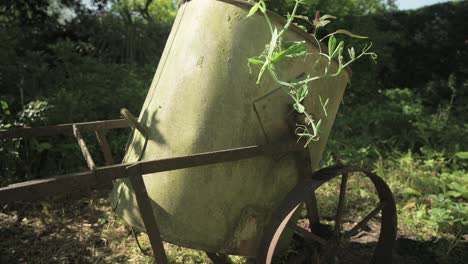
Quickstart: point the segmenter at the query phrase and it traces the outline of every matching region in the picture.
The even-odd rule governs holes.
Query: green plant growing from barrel
[[[305,115],[305,120],[304,124],[297,124],[295,132],[299,139],[306,138],[305,147],[311,142],[319,140],[319,132],[322,119],[314,119],[304,106],[303,101],[309,93],[309,89],[308,84],[313,81],[324,78],[337,77],[350,64],[364,56],[370,56],[374,61],[377,57],[376,53],[370,51],[372,43],[365,45],[358,55],[353,47],[348,48],[349,61],[345,61],[344,55],[345,45],[344,41],[338,41],[334,35],[343,34],[353,38],[366,39],[367,37],[356,35],[344,29],[340,29],[320,39],[317,38],[318,29],[325,26],[331,22],[336,17],[329,15],[320,16],[318,11],[315,17],[312,21],[307,17],[296,14],[300,5],[306,5],[310,4],[311,0],[295,0],[295,4],[292,12],[287,15],[287,22],[280,30],[273,25],[268,15],[266,5],[264,0],[257,2],[252,2],[253,6],[250,10],[247,16],[249,17],[260,11],[263,15],[267,23],[271,33],[271,39],[259,56],[248,58],[248,66],[252,65],[256,65],[260,67],[256,83],[260,84],[263,76],[267,71],[275,82],[283,87],[294,102],[293,107],[297,113]],[[304,20],[312,26],[313,32],[311,35],[316,42],[319,49],[317,63],[322,59],[326,59],[327,61],[322,73],[316,76],[306,76],[299,80],[289,81],[280,80],[277,67],[279,62],[289,58],[296,58],[305,57],[312,54],[307,52],[305,41],[285,41],[283,37],[284,35],[296,19]],[[328,99],[323,100],[320,96],[319,99],[325,115],[327,117],[327,109]],[[321,42],[328,39],[328,52],[323,52],[321,48]],[[338,63],[336,71],[331,71],[331,66],[334,60]],[[307,31],[304,26],[296,25],[300,28]]]

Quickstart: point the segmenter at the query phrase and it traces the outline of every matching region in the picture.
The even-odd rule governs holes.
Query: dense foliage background
[[[379,57],[377,65],[364,60],[354,65],[352,82],[347,91],[337,119],[324,163],[332,163],[338,158],[346,162],[371,166],[390,183],[398,199],[403,224],[420,230],[421,237],[448,234],[458,242],[468,230],[468,153],[468,29],[467,25],[468,1],[440,4],[412,11],[397,11],[393,1],[362,0],[332,1],[315,0],[313,9],[301,11],[310,16],[314,16],[316,8],[340,17],[328,29],[346,28],[355,33],[369,36]],[[145,97],[176,13],[177,4],[170,0],[96,0],[92,1],[48,0],[33,1],[19,0],[5,0],[0,5],[0,129],[118,118],[120,108],[125,107],[134,113],[138,113]],[[0,185],[83,169],[85,166],[74,139],[56,138],[50,139],[0,141]],[[120,131],[111,133],[111,144],[116,156],[121,157],[128,133]],[[285,15],[292,1],[272,0],[269,7]],[[92,145],[93,156],[100,155]]]

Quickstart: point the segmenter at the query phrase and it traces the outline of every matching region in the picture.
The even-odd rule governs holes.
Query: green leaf
[[[352,47],[348,49],[348,53],[350,57],[351,60],[354,60],[355,58],[355,52],[354,47]]]
[[[10,115],[11,113],[9,109],[8,103],[6,101],[0,100],[0,104],[2,109],[5,114],[6,115]]]
[[[331,57],[332,55],[335,50],[336,44],[336,39],[332,34],[329,38],[328,43],[329,56]]]
[[[466,191],[462,193],[461,196],[463,199],[468,199],[468,191]]]
[[[315,21],[315,19],[313,24],[317,27],[315,28],[323,27],[330,23],[332,21],[327,20],[323,20],[317,21]]]
[[[327,14],[322,16],[321,15],[320,20],[335,19],[337,19],[335,18],[337,17]]]
[[[274,63],[279,61],[285,57],[293,58],[296,57],[304,56],[306,53],[306,49],[304,43],[306,42],[295,42],[294,44],[290,46],[286,49],[280,52],[276,53],[273,57],[271,61]]]
[[[331,33],[332,35],[339,34],[344,34],[349,36],[353,38],[363,39],[367,39],[369,37],[365,36],[362,36],[354,34],[349,31],[342,29],[340,29],[338,30],[333,33]]]
[[[368,190],[367,192],[365,189],[359,189],[359,194],[361,198],[367,198],[365,197],[369,196]]]
[[[258,78],[257,79],[256,84],[259,84],[262,77],[264,73],[269,65],[266,63],[264,63],[259,72]]]
[[[462,197],[462,193],[454,191],[449,191],[445,193],[447,194],[446,195],[456,198],[460,197],[461,195]]]
[[[307,16],[297,15],[294,17],[300,19],[310,22],[309,18]]]
[[[454,197],[460,197],[460,196],[466,199],[468,198],[468,186],[467,188],[464,184],[456,183],[458,182],[453,182],[449,184],[449,188],[452,189],[446,193]],[[458,196],[454,195],[457,194],[458,194]]]
[[[468,152],[457,152],[459,153],[455,153],[455,156],[461,159],[468,159]]]
[[[303,41],[299,42],[296,42],[292,45],[288,47],[287,48],[285,51],[285,56],[292,58],[295,57],[299,57],[305,55],[307,50],[306,51],[305,42]]]
[[[329,15],[323,15],[325,16],[321,16],[318,20],[316,19],[314,19],[313,24],[314,25],[316,30],[321,27],[323,27],[330,23],[331,21],[328,19],[335,19],[336,17]]]
[[[305,32],[307,32],[307,28],[304,26],[297,23],[293,23],[294,25]]]
[[[422,194],[418,191],[410,187],[405,188],[402,192],[402,194],[410,196],[422,196]]]
[[[295,110],[299,113],[304,113],[305,109],[305,107],[301,104],[298,102],[297,102],[293,105]]]
[[[309,91],[307,83],[303,85],[299,88],[299,93],[302,99],[302,100],[307,96]]]
[[[322,119],[320,119],[316,124],[316,128],[315,128],[317,132],[317,134],[320,129],[322,123]]]
[[[295,94],[296,100],[296,102],[302,102],[308,94],[309,91],[308,88],[307,84],[304,84],[296,90]]]
[[[255,14],[258,10],[260,6],[260,3],[259,2],[257,3],[254,5],[253,5],[248,14],[247,17],[249,17]]]
[[[264,1],[261,1],[259,2],[261,6],[261,12],[264,14],[266,14],[267,10],[266,5]]]
[[[331,56],[329,57],[333,58],[336,57],[340,58],[341,55],[343,50],[344,45],[344,41],[341,41],[333,52]]]
[[[248,62],[255,65],[263,65],[264,63],[264,61],[254,58],[248,58]]]
[[[273,54],[274,49],[275,50],[277,43],[278,37],[279,37],[277,28],[275,27],[273,32],[272,37],[270,41],[269,47],[269,51],[268,54]]]

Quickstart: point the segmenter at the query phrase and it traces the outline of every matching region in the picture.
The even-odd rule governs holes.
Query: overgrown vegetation
[[[305,116],[305,124],[298,124],[295,131],[300,139],[305,138],[305,148],[310,142],[319,140],[319,133],[322,120],[314,118],[310,112],[302,103],[309,93],[309,83],[316,80],[327,78],[331,78],[339,76],[350,64],[364,56],[370,56],[375,60],[377,56],[375,53],[369,51],[373,44],[366,44],[360,53],[356,54],[354,47],[348,48],[348,57],[346,62],[343,53],[345,49],[344,41],[337,42],[335,35],[342,34],[355,38],[365,39],[366,37],[356,35],[344,29],[340,29],[327,35],[319,40],[317,37],[318,30],[329,24],[335,17],[331,15],[320,16],[318,11],[313,20],[306,16],[297,15],[297,11],[300,6],[310,6],[312,1],[308,0],[296,0],[291,13],[288,13],[285,25],[280,29],[273,25],[267,12],[267,7],[264,0],[254,3],[247,16],[249,17],[260,11],[267,23],[272,36],[270,42],[265,45],[265,49],[256,57],[248,58],[248,65],[252,64],[260,66],[256,84],[260,83],[265,72],[268,72],[272,79],[283,88],[293,101],[293,107],[296,112]],[[293,81],[287,81],[279,79],[279,73],[282,69],[277,65],[285,59],[298,58],[305,60],[307,56],[313,57],[315,67],[323,67],[323,69],[316,69],[319,73],[315,76],[308,75]],[[308,22],[312,32],[311,36],[317,45],[318,51],[314,53],[308,52],[305,41],[289,41],[284,39],[284,35],[289,29],[293,22],[299,19]],[[329,98],[323,98],[319,97],[322,109],[327,117],[327,106]],[[321,51],[321,42],[328,39],[328,51]],[[307,27],[299,25],[300,28],[307,32]],[[336,70],[331,68],[336,65]]]
[[[410,247],[398,249],[398,254],[415,254],[408,262],[462,263],[467,257],[466,242],[468,230],[468,159],[468,105],[468,51],[466,47],[468,2],[440,4],[414,11],[392,11],[392,4],[381,1],[317,1],[315,9],[337,15],[338,19],[323,31],[323,36],[342,28],[368,36],[374,42],[373,49],[379,56],[379,64],[373,65],[367,60],[353,64],[354,77],[341,105],[323,161],[324,166],[339,161],[372,168],[390,184],[398,203],[401,243]],[[171,1],[96,1],[92,10],[77,1],[53,1],[74,12],[71,18],[49,8],[49,1],[5,1],[0,5],[0,77],[1,129],[19,126],[37,126],[82,121],[118,118],[122,106],[137,114],[140,109],[176,10]],[[0,255],[48,261],[41,245],[56,245],[79,240],[82,245],[54,251],[60,258],[56,262],[73,262],[74,257],[85,262],[142,262],[150,260],[137,251],[129,230],[106,211],[109,206],[102,196],[85,202],[88,214],[77,208],[84,201],[52,200],[42,204],[10,205],[1,209],[0,218]],[[0,185],[83,169],[85,165],[74,140],[50,139],[0,141]],[[203,262],[207,259],[199,253],[189,252],[173,247],[173,252],[186,252],[170,257],[176,262]],[[111,146],[117,157],[121,157],[128,132],[111,134]],[[270,1],[269,6],[284,15],[295,1]],[[68,230],[82,226],[84,233],[71,231],[71,240],[61,238]],[[299,8],[297,14],[312,17],[316,14]],[[84,248],[78,258],[75,248]],[[355,192],[357,196],[366,196],[365,192]],[[359,9],[366,4],[372,8]],[[118,234],[109,236],[113,229]],[[351,45],[360,46],[350,40]]]

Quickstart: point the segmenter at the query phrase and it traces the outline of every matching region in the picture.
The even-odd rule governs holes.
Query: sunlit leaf
[[[321,20],[336,19],[336,17],[328,14],[321,16],[320,19]]]
[[[304,26],[297,23],[293,23],[295,26],[299,28],[305,32],[307,32],[307,28]]]
[[[275,27],[273,32],[271,40],[269,46],[269,54],[272,54],[276,47],[278,38],[279,37],[277,28]]]
[[[257,4],[253,5],[248,14],[247,17],[249,17],[255,14],[258,10],[260,6],[260,3],[255,3]]]
[[[338,30],[333,33],[330,33],[334,35],[337,34],[344,34],[349,36],[353,38],[363,39],[367,39],[369,37],[365,36],[362,36],[354,34],[347,30],[341,29]]]
[[[297,15],[294,17],[300,19],[310,22],[309,18],[307,16]]]
[[[320,20],[318,21],[314,20],[313,24],[314,24],[316,28],[323,27],[330,23],[332,21],[326,20]]]
[[[403,207],[404,210],[408,210],[416,207],[416,203],[414,202],[410,202],[408,203],[404,206]]]
[[[293,106],[295,110],[299,113],[304,113],[305,109],[305,107],[301,104],[297,102],[293,105]]]
[[[335,51],[336,43],[336,39],[333,35],[329,37],[328,44],[329,55],[332,56],[333,52]]]
[[[348,49],[348,53],[350,57],[351,60],[354,60],[355,58],[355,52],[354,47],[352,47]]]
[[[457,152],[459,153],[455,153],[455,156],[461,159],[468,159],[468,152]]]
[[[402,194],[410,196],[422,196],[422,194],[418,191],[410,187],[406,187],[402,192]]]
[[[457,198],[462,196],[462,193],[454,191],[447,191],[445,194],[452,197]]]
[[[264,63],[265,62],[255,58],[248,58],[248,62],[255,65],[263,65]]]
[[[10,115],[11,114],[9,108],[8,103],[6,101],[0,100],[0,102],[1,108],[6,115]]]
[[[309,91],[308,88],[307,84],[305,84],[303,85],[297,89],[296,94],[295,92],[296,97],[296,101],[298,102],[302,102],[308,94]]]
[[[331,58],[338,57],[340,60],[340,57],[342,53],[344,45],[344,41],[341,41],[333,52],[331,56],[330,56]]]
[[[293,58],[302,56],[306,54],[306,49],[304,43],[305,42],[295,42],[295,43],[284,50],[275,54],[271,61],[274,63],[277,62],[286,57]]]
[[[367,190],[363,189],[359,189],[359,194],[361,198],[365,198],[369,196],[369,194]]]
[[[263,1],[258,2],[260,3],[261,7],[261,12],[265,14],[266,14],[267,9],[266,6],[265,2]]]

